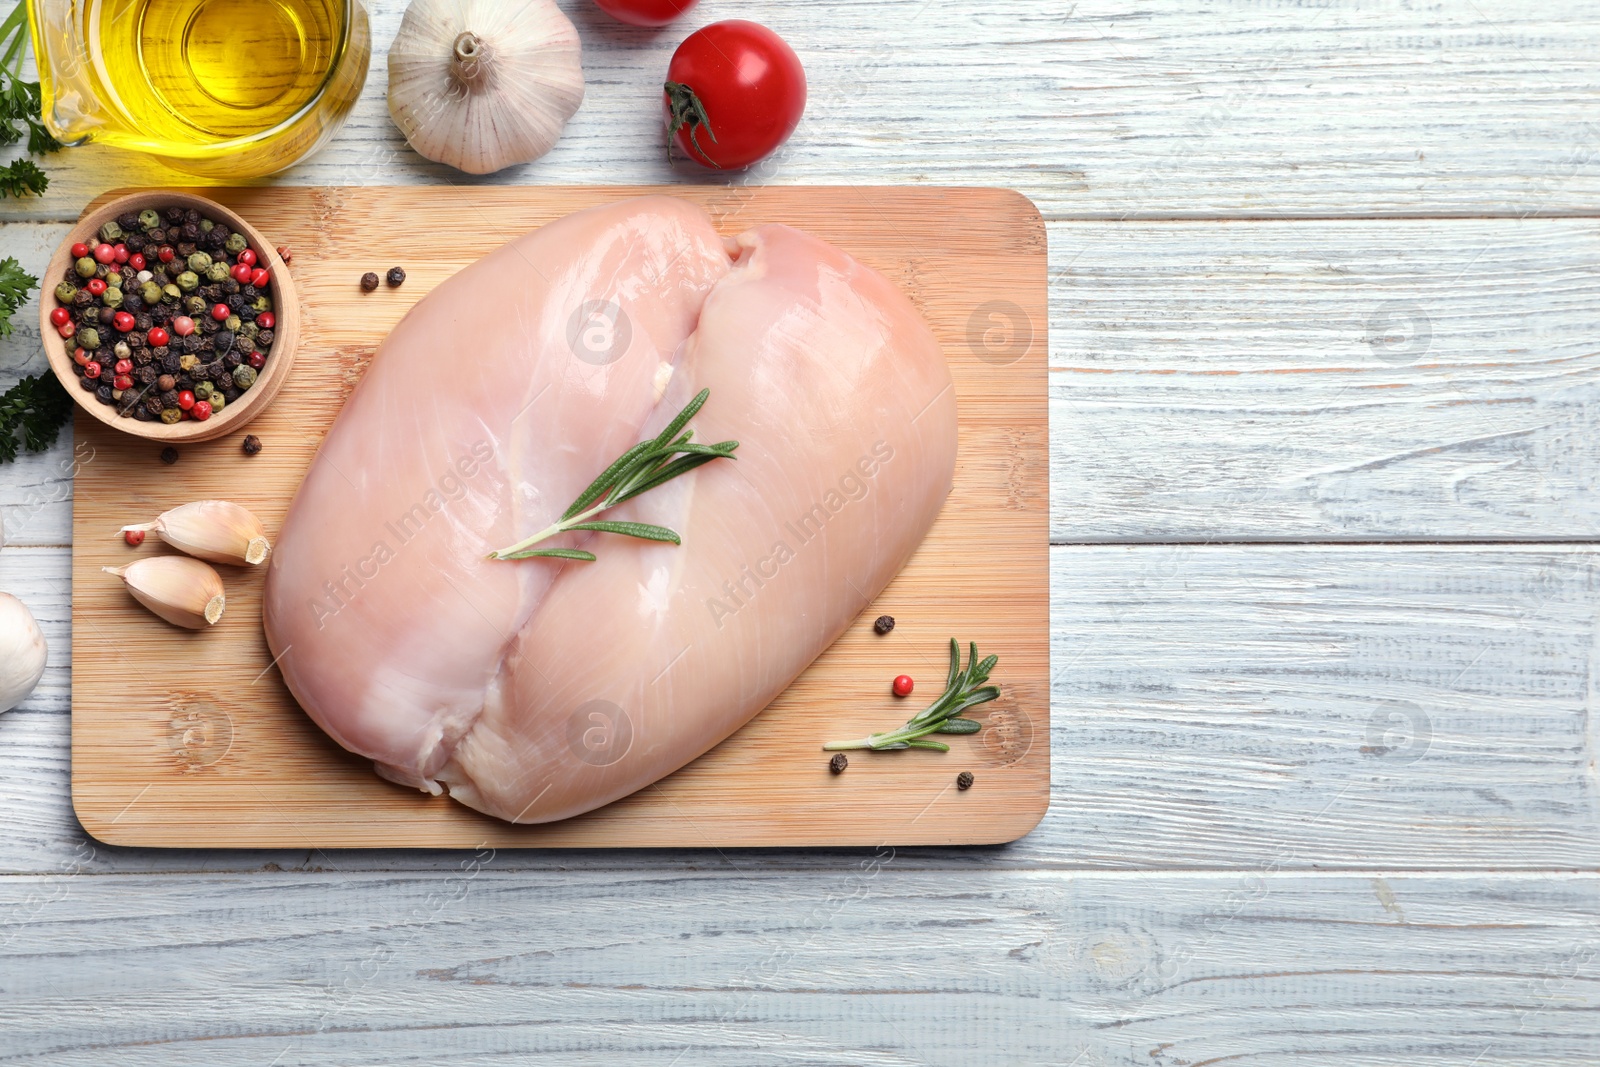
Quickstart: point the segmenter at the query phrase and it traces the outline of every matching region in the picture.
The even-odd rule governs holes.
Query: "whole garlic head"
[[[425,157],[473,174],[486,174],[543,156],[555,143],[584,96],[579,37],[574,26],[552,0],[412,0],[388,55],[390,116],[414,149]]]
[[[44,673],[47,656],[47,645],[40,629],[28,609],[14,596],[0,592],[0,713],[10,710],[22,702],[33,690]]]

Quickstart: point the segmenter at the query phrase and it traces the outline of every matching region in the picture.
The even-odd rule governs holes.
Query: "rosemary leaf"
[[[824,745],[824,751],[867,749],[875,751],[893,751],[914,748],[949,751],[949,747],[941,742],[924,739],[931,733],[970,734],[978,732],[983,725],[978,721],[958,717],[968,709],[994,700],[1002,694],[998,687],[984,684],[999,658],[993,655],[980,660],[975,642],[970,643],[968,659],[963,670],[959,642],[950,640],[951,664],[945,693],[898,730],[873,734],[859,740],[834,742]]]
[[[677,533],[665,527],[634,522],[614,521],[596,521],[567,526],[567,530],[606,532],[643,539],[681,544],[681,539]]]
[[[566,548],[552,548],[548,549],[530,549],[499,556],[495,558],[510,560],[530,558],[556,558],[592,562],[596,560],[596,556],[586,551]]]
[[[571,549],[531,550],[537,543],[570,531],[611,533],[680,545],[680,535],[667,528],[644,523],[613,521],[593,521],[596,515],[717,458],[731,458],[739,443],[733,440],[711,445],[690,444],[694,432],[685,430],[686,423],[702,408],[709,396],[709,389],[703,389],[654,439],[635,444],[604,469],[552,525],[514,545],[488,554],[491,559],[557,558],[592,561],[596,558],[592,553]]]

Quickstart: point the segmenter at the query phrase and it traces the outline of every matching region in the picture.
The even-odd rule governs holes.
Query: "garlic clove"
[[[37,623],[25,605],[13,595],[0,592],[0,713],[10,710],[22,702],[36,687],[44,672],[47,659],[47,644]]]
[[[154,613],[177,626],[198,630],[214,624],[221,618],[225,605],[225,590],[219,574],[206,563],[185,556],[165,555],[144,558],[124,566],[102,568],[105,572],[118,576],[136,600]]]
[[[425,157],[469,173],[484,174],[539,158],[554,145],[585,94],[580,43],[576,28],[552,0],[412,0],[388,54],[390,116],[414,149]]]
[[[189,555],[215,562],[258,565],[269,556],[271,548],[264,526],[248,509],[229,501],[203,500],[180,506],[164,513],[152,522],[124,526],[120,532],[125,533],[134,530],[156,533],[161,539]]]

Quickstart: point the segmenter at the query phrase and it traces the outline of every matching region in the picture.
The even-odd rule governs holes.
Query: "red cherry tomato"
[[[595,0],[596,6],[612,17],[627,24],[644,27],[658,27],[666,25],[696,6],[697,0]]]
[[[794,51],[771,30],[747,20],[730,20],[709,25],[693,33],[679,46],[669,65],[663,100],[671,133],[679,148],[696,161],[717,169],[744,168],[768,156],[787,140],[799,122],[807,100],[804,71]]]
[[[899,675],[893,681],[892,686],[892,690],[895,695],[901,697],[907,696],[913,691],[914,685],[913,679],[907,675]]]

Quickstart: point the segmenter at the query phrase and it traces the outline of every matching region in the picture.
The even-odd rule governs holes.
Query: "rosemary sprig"
[[[823,751],[836,751],[866,749],[881,751],[915,748],[949,751],[949,746],[941,742],[925,740],[926,735],[935,733],[956,734],[975,734],[983,724],[960,716],[968,709],[996,699],[1000,694],[998,687],[985,684],[998,659],[994,654],[978,661],[976,642],[971,643],[966,669],[962,670],[960,645],[953,638],[950,643],[950,665],[946,688],[942,696],[898,730],[872,734],[863,739],[830,743],[823,746]]]
[[[712,445],[691,444],[692,432],[683,429],[709,398],[709,389],[703,389],[653,440],[640,442],[622,454],[584,490],[557,522],[519,543],[488,554],[490,559],[514,560],[534,557],[594,561],[595,555],[584,550],[565,548],[533,549],[533,545],[567,531],[596,531],[677,544],[682,542],[677,533],[665,527],[635,522],[593,521],[596,515],[717,458],[731,458],[739,442],[727,441]]]

